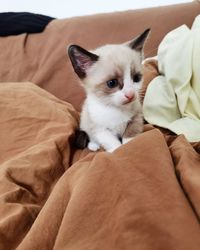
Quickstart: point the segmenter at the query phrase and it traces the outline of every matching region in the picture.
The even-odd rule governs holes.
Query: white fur
[[[134,138],[130,137],[127,137],[129,138],[122,138],[122,144],[125,144],[129,142]]]
[[[88,148],[92,151],[96,151],[100,148],[100,144],[97,143],[93,141],[90,141],[88,144]]]
[[[83,79],[83,85],[86,91],[87,96],[82,109],[80,127],[83,130],[88,134],[90,141],[88,145],[88,149],[95,151],[101,146],[108,152],[112,152],[122,144],[126,143],[131,139],[123,139],[121,144],[119,137],[122,138],[128,123],[134,115],[141,111],[141,106],[138,97],[138,91],[141,83],[133,83],[131,76],[131,69],[134,68],[135,72],[141,72],[141,53],[132,49],[126,45],[106,45],[92,52],[99,56],[99,60],[90,67],[87,72],[87,77]],[[98,89],[98,84],[106,82],[108,78],[113,79],[117,71],[123,76],[123,88],[111,94],[106,94],[101,96],[97,96],[95,91]],[[128,101],[126,95],[131,95],[134,94],[134,101],[127,103]]]
[[[108,106],[100,102],[98,98],[90,94],[85,101],[83,110],[81,114],[81,119],[80,128],[86,132],[90,138],[90,142],[88,146],[90,150],[96,151],[98,148],[97,144],[104,147],[106,151],[111,152],[113,151],[121,145],[121,143],[118,136],[122,137],[125,130],[128,122],[132,118],[133,114],[137,112],[140,108],[140,104],[137,99],[134,103],[126,104],[126,109],[120,109],[114,106]],[[128,140],[124,140],[123,144],[129,141]]]

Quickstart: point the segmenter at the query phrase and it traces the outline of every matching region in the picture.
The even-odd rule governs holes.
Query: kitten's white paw
[[[92,142],[92,141],[88,143],[88,149],[90,149],[92,151],[98,151],[96,150],[100,149],[100,145],[95,142]]]
[[[106,151],[111,153],[115,150],[121,146],[121,143],[120,146],[113,147],[106,150]]]
[[[122,144],[125,144],[132,140],[134,137],[129,137],[125,138],[122,138]]]

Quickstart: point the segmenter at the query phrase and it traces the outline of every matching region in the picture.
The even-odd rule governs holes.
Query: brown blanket
[[[145,126],[145,132],[126,145],[122,146],[112,154],[104,152],[91,153],[86,149],[82,151],[74,149],[72,143],[74,133],[77,126],[79,117],[77,112],[67,103],[60,100],[31,83],[8,83],[0,85],[0,111],[1,115],[0,126],[0,164],[0,250],[14,249],[23,250],[92,250],[97,249],[101,250],[158,249],[167,250],[180,249],[191,250],[200,248],[200,143],[191,146],[183,136],[176,137],[162,134],[159,130],[149,125]]]
[[[73,107],[80,110],[84,95],[67,57],[66,48],[70,43],[76,43],[88,49],[107,43],[121,43],[130,39],[151,26],[151,36],[146,44],[145,56],[155,55],[158,45],[166,33],[184,23],[190,26],[196,15],[200,13],[200,3],[194,2],[172,6],[71,18],[52,21],[41,34],[25,34],[0,38],[0,118],[0,250],[149,250],[200,250],[200,143],[190,145],[183,136],[174,136],[167,131],[145,124],[145,132],[126,145],[122,146],[112,154],[103,152],[92,153],[87,150],[76,150],[73,146],[73,139],[79,120],[79,114]],[[158,74],[155,61],[145,65],[145,80],[143,88],[143,97],[149,81]]]

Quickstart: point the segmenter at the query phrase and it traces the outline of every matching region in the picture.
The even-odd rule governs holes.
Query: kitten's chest
[[[114,131],[117,133],[121,134],[125,129],[127,125],[127,122],[131,119],[132,115],[130,112],[124,112],[119,109],[99,104],[98,105],[94,105],[89,107],[89,112],[90,116],[93,121],[98,127],[103,128],[109,129]]]

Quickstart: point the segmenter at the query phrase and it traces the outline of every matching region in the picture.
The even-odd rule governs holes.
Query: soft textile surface
[[[184,134],[190,142],[200,141],[200,63],[200,15],[195,20],[191,29],[184,25],[168,33],[159,46],[157,58],[158,58],[158,67],[160,75],[153,79],[150,85],[148,86],[144,100],[143,109],[145,118],[148,122],[168,129],[178,134]]]
[[[150,56],[155,55],[159,44],[166,33],[184,23],[190,27],[195,16],[200,14],[200,4],[197,2],[192,2],[176,5],[138,10],[133,10],[104,14],[70,18],[55,20],[49,23],[43,32],[35,34],[23,34],[16,36],[0,37],[0,82],[13,82],[30,81],[50,92],[61,99],[71,103],[79,111],[84,98],[84,93],[74,72],[67,56],[67,45],[74,43],[78,44],[88,49],[93,49],[98,46],[109,43],[122,43],[131,39],[139,34],[147,28],[151,28],[151,34],[145,46],[145,55]]]
[[[81,150],[74,151],[72,144],[73,135],[77,126],[78,116],[72,106],[59,100],[31,83],[9,83],[0,85],[0,110],[1,114],[0,127],[1,144],[0,167],[0,250],[14,249],[23,250],[52,250],[89,250],[100,249],[110,250],[125,249],[154,250],[158,249],[167,250],[198,250],[200,245],[200,229],[199,225],[200,211],[200,170],[200,144],[190,145],[183,136],[175,137],[170,136],[165,137],[159,130],[147,125],[144,132],[128,144],[121,147],[112,154],[104,152],[90,153],[86,150]]]
[[[35,33],[42,32],[45,28],[47,24],[55,18],[43,15],[26,12],[6,12],[4,13],[0,13],[0,36],[4,36],[17,35],[24,33]]]
[[[193,2],[180,5],[91,16],[52,21],[42,33],[29,35],[25,34],[0,38],[0,83],[0,125],[0,250],[16,249],[21,250],[103,250],[133,249],[144,250],[177,250],[200,249],[200,229],[199,225],[200,211],[200,143],[189,144],[183,136],[172,136],[167,130],[164,134],[150,125],[145,125],[145,132],[112,154],[103,152],[91,153],[87,150],[75,150],[72,143],[74,134],[78,125],[79,115],[71,105],[58,99],[31,83],[21,81],[31,81],[62,99],[73,104],[76,109],[80,109],[84,96],[66,56],[66,44],[77,43],[90,49],[104,43],[125,41],[138,34],[148,26],[152,28],[151,37],[145,47],[146,55],[154,55],[161,40],[168,31],[184,23],[190,26],[194,18],[200,11],[200,4]],[[158,73],[155,60],[145,64],[145,72],[143,90],[144,95],[149,83]]]
[[[65,103],[59,100],[45,91],[30,83],[0,83],[0,111],[1,115],[0,124],[0,153],[0,244],[0,249],[10,250],[16,247],[21,241],[28,231],[39,212],[44,205],[51,191],[55,184],[70,164],[71,151],[69,142],[74,130],[78,123],[78,116],[71,105]]]

